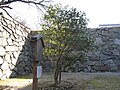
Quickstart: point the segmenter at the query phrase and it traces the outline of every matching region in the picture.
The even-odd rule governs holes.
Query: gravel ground
[[[108,72],[103,73],[97,72],[99,73],[62,73],[62,79],[65,80],[72,80],[72,82],[81,81],[86,80],[90,80],[97,77],[120,77],[120,73]],[[4,81],[0,81],[0,90],[32,90],[32,79],[28,79],[21,81],[12,79],[8,79],[10,80],[6,80],[4,83]],[[42,78],[43,76],[43,78],[40,79],[40,82],[42,82],[46,79],[47,80],[49,80],[49,78],[48,74],[43,74]],[[54,77],[49,77],[52,78]]]
[[[73,88],[71,88],[65,89],[66,90],[120,90],[119,87],[120,89],[120,86],[117,80],[116,82],[115,79],[116,81],[116,78],[119,78],[120,81],[120,73],[109,72],[101,73],[100,72],[96,73],[85,73],[81,72],[83,73],[62,73],[62,79],[63,81],[67,81],[71,83],[72,84],[65,83],[67,82],[62,82],[62,84],[60,86],[58,85],[59,88],[64,87],[66,88],[67,84],[68,86],[69,87],[73,86]],[[45,90],[51,90],[51,83],[52,83],[54,82],[49,82],[47,81],[52,81],[52,79],[50,79],[54,77],[49,77],[51,78],[45,76],[44,79],[45,83],[43,85],[42,80],[39,86],[40,90],[44,87],[45,88],[46,88]],[[114,84],[115,84],[119,85],[119,86],[115,86]],[[93,86],[97,84],[98,84],[97,86]],[[108,88],[106,89],[106,88],[108,84]],[[114,83],[112,84],[111,84],[112,82]],[[113,81],[111,80],[115,80],[114,81]],[[60,90],[65,90],[63,89]],[[92,84],[93,83],[95,84]],[[102,89],[101,88],[102,86]],[[45,89],[42,89],[43,90]]]
[[[82,80],[87,80],[97,77],[120,77],[120,72],[118,73],[112,72],[108,72],[100,73],[102,72],[92,73],[86,73],[80,72],[82,73],[62,73],[63,77],[64,75],[63,79],[71,77],[76,78]]]

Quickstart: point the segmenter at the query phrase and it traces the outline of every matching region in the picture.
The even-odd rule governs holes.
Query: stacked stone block
[[[2,15],[0,15],[0,79],[5,79],[10,77],[14,77],[14,76],[26,74],[32,72],[32,59],[33,61],[32,49],[31,47],[29,34],[31,30],[27,27],[12,19],[8,19],[6,18]]]
[[[120,27],[113,27],[109,28],[105,28],[91,29],[89,31],[90,35],[94,37],[95,39],[94,46],[94,50],[88,53],[89,63],[90,64],[91,64],[90,62],[94,63],[92,67],[91,65],[91,71],[108,71],[115,72],[120,71]]]
[[[73,66],[75,66],[76,70],[86,72],[107,72],[105,71],[110,72],[120,72],[120,27],[111,27],[109,28],[100,28],[88,29],[88,34],[89,32],[90,36],[94,37],[93,50],[94,51],[89,51],[87,54],[88,60],[84,64],[78,63],[77,65],[78,67],[76,68],[76,64]]]

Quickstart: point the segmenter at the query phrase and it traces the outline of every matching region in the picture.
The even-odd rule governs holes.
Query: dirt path
[[[7,79],[3,81],[0,81],[0,90],[33,90],[31,89],[32,85],[31,87],[32,81],[32,79],[16,79],[12,78],[14,79]]]

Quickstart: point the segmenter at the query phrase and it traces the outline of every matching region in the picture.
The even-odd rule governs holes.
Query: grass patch
[[[25,75],[21,75],[13,78],[16,79],[32,79],[33,78],[33,74],[27,74]]]
[[[105,76],[104,77],[102,76],[98,76],[100,77],[96,76],[95,77],[88,79],[84,79],[80,77],[82,76],[75,77],[70,74],[71,75],[66,75],[68,76],[64,75],[62,77],[64,78],[61,80],[69,82],[73,84],[73,87],[71,89],[69,88],[68,90],[120,90],[120,77],[116,76],[118,77],[113,76],[109,77]],[[9,85],[10,83],[11,86],[16,85],[23,85],[29,82],[33,83],[32,82],[33,75],[31,74],[28,75],[24,75],[13,78],[8,79],[4,80],[5,81],[0,80],[0,85],[7,85],[7,84]],[[47,86],[49,87],[49,85],[53,84],[54,78],[53,73],[44,73],[38,80],[39,87],[47,87]],[[66,83],[62,83],[61,85],[60,83],[61,87],[66,87],[67,85]],[[51,89],[47,89],[49,90]]]
[[[97,76],[94,78],[93,78],[86,80],[81,79],[69,76],[67,78],[63,78],[67,81],[68,81],[74,84],[74,87],[70,89],[67,90],[120,90],[120,77],[114,77],[116,76],[110,77],[105,77],[107,76],[103,77],[104,76],[97,77]],[[44,87],[44,85],[42,84],[49,82],[50,84],[50,81],[53,81],[53,75],[48,74],[43,76],[42,76],[40,80],[39,78],[40,82],[41,82],[40,87]],[[46,86],[47,88],[47,84],[45,84]],[[64,75],[62,76],[64,77]],[[52,82],[51,83],[52,85]],[[49,88],[49,85],[48,86]]]
[[[95,78],[89,81],[89,84],[94,88],[92,89],[99,90],[119,90],[120,88],[120,78],[112,77],[98,77],[96,78]]]
[[[50,81],[54,81],[54,77],[52,73],[44,73],[38,80],[38,81],[39,84],[43,83],[47,81],[49,82]]]

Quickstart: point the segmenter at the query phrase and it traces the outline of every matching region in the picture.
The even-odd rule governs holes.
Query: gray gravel
[[[85,80],[91,79],[97,77],[120,77],[120,72],[117,73],[113,72],[108,72],[100,73],[102,72],[92,73],[85,73],[81,72],[79,73],[62,73],[63,77],[64,75],[63,79],[68,78],[73,78]]]

